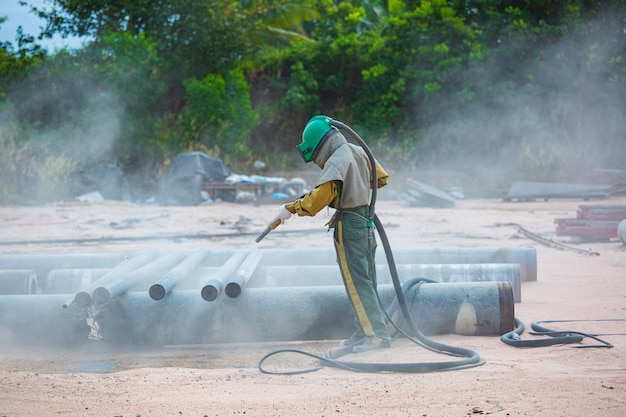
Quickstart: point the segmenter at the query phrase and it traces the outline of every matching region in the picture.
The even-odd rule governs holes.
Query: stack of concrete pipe
[[[97,337],[112,342],[171,344],[328,339],[343,337],[351,332],[352,314],[342,284],[333,249],[256,249],[252,250],[182,251],[163,252],[151,250],[131,255],[108,254],[53,256],[0,256],[0,272],[20,270],[35,271],[45,278],[36,291],[10,291],[0,296],[0,339],[38,341],[60,340],[73,343],[94,335],[91,325],[99,330]],[[416,321],[424,333],[501,334],[512,329],[514,313],[513,303],[521,301],[521,282],[537,280],[536,254],[533,248],[464,248],[408,249],[394,250],[394,258],[401,281],[406,282],[419,278],[438,282],[424,282],[409,289]],[[389,270],[383,251],[379,249],[377,271],[381,297],[388,306],[394,296]],[[470,318],[460,318],[460,312],[471,311]],[[94,323],[86,324],[88,316],[93,316]]]

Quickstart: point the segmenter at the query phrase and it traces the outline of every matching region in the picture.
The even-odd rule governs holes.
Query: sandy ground
[[[555,234],[554,219],[573,217],[581,204],[626,204],[626,198],[603,201],[560,200],[529,202],[504,202],[497,200],[460,200],[453,209],[407,207],[398,201],[380,200],[376,208],[393,248],[484,247],[536,247],[538,270],[537,281],[522,282],[522,302],[515,304],[515,316],[527,325],[540,320],[571,320],[575,322],[549,324],[552,329],[594,333],[613,344],[613,348],[574,348],[598,344],[588,337],[579,344],[520,349],[505,344],[496,336],[439,335],[433,340],[477,351],[486,364],[481,366],[448,372],[422,373],[360,373],[328,367],[312,373],[293,375],[269,375],[260,372],[256,365],[265,354],[283,348],[301,349],[319,355],[337,346],[337,341],[326,341],[195,346],[171,346],[147,349],[112,346],[95,341],[62,351],[10,345],[6,340],[0,346],[0,416],[214,416],[237,415],[266,416],[463,416],[478,415],[523,416],[626,416],[626,247],[618,240],[580,244]],[[220,203],[195,207],[168,207],[107,202],[101,203],[62,203],[39,207],[0,207],[0,254],[21,254],[122,252],[129,253],[150,247],[171,248],[332,247],[332,238],[324,226],[331,213],[321,213],[315,218],[292,218],[257,245],[254,240],[276,213],[278,207]],[[403,340],[397,340],[390,349],[345,357],[362,362],[413,362],[449,360]],[[282,371],[304,369],[317,362],[307,357],[280,355],[271,359],[265,366]],[[575,248],[600,253],[594,257],[571,250],[560,250],[537,243],[519,232],[511,223],[518,224],[538,235]],[[542,339],[525,333],[522,339]]]

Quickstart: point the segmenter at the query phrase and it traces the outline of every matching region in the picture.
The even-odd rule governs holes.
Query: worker
[[[302,142],[297,148],[305,163],[313,161],[322,169],[321,175],[314,189],[291,203],[282,205],[275,221],[280,220],[282,224],[294,214],[301,216],[314,216],[325,207],[330,207],[336,210],[327,226],[334,229],[334,244],[343,282],[355,316],[355,333],[348,339],[341,341],[341,346],[348,347],[352,346],[352,352],[356,353],[390,347],[391,341],[376,293],[376,271],[374,258],[376,247],[372,221],[368,218],[371,183],[370,162],[364,149],[348,142],[339,130],[331,124],[332,119],[326,116],[321,115],[313,117],[306,125],[302,135]],[[380,164],[376,163],[378,182],[378,188],[386,185],[389,176]]]

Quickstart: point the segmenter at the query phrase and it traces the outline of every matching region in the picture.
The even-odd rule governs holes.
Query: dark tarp
[[[173,162],[168,173],[161,178],[159,186],[159,202],[163,205],[198,205],[201,201],[202,182],[206,181],[222,181],[232,173],[229,170],[220,159],[212,157],[202,152],[191,152],[178,155]]]

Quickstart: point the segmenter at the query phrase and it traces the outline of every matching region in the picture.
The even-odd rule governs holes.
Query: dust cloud
[[[609,170],[623,169],[626,156],[626,143],[623,139],[626,128],[626,103],[622,95],[614,93],[623,86],[623,81],[611,78],[605,67],[619,65],[617,58],[623,53],[626,31],[618,20],[599,16],[586,35],[573,33],[538,51],[528,51],[533,55],[524,58],[519,56],[495,59],[487,56],[482,62],[471,64],[466,72],[473,87],[471,105],[461,105],[465,92],[456,92],[454,102],[434,104],[446,114],[441,123],[423,129],[414,153],[415,165],[425,170],[452,171],[462,174],[471,181],[468,188],[497,189],[507,188],[512,181],[591,182],[607,180],[598,173]]]

